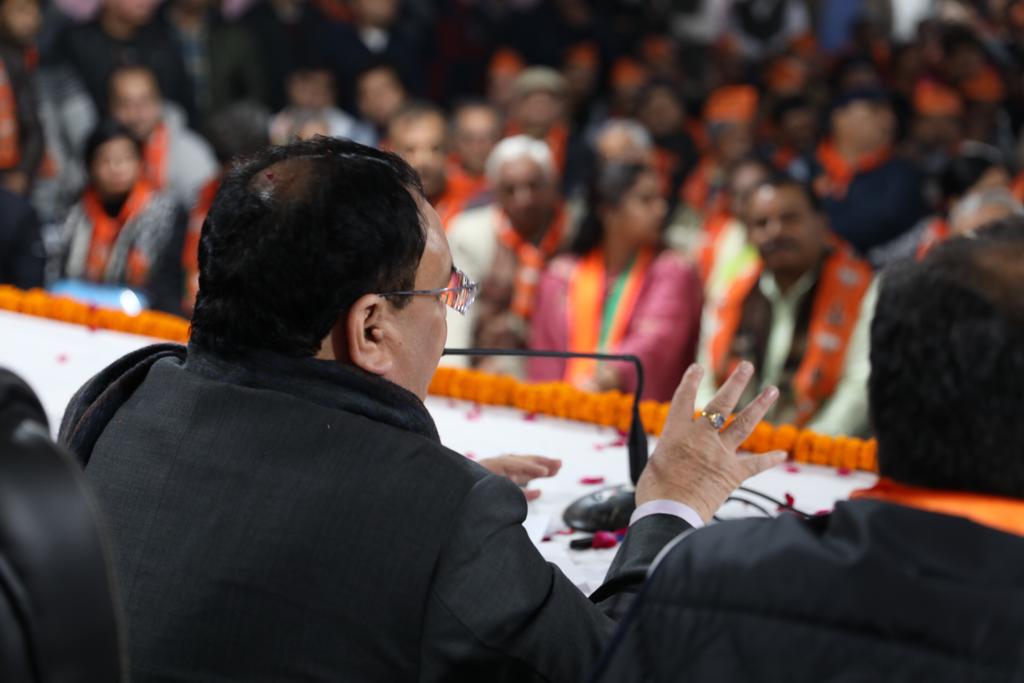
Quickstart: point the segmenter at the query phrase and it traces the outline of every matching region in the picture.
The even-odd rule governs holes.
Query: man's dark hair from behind
[[[952,240],[935,249],[925,261],[891,271],[884,279],[872,329],[869,393],[872,419],[879,440],[879,473],[901,483],[933,489],[954,490],[1024,498],[1024,419],[1020,419],[1024,396],[1024,297],[1024,220],[1017,218],[997,223],[974,236]]]
[[[314,355],[340,314],[366,293],[412,289],[418,265],[425,247],[425,230],[415,196],[423,194],[415,172],[396,156],[346,140],[319,137],[312,140],[267,149],[240,163],[227,175],[203,227],[199,251],[200,285],[192,326],[192,344],[224,354],[245,350],[270,350],[293,356]]]

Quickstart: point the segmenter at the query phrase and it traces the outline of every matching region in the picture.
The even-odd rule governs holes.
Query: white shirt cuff
[[[630,527],[644,517],[656,514],[666,514],[675,516],[685,521],[695,529],[700,529],[706,525],[698,513],[688,505],[673,500],[659,499],[646,502],[635,509],[630,519]]]

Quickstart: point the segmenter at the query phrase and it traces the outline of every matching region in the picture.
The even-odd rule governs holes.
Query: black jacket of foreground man
[[[561,572],[543,560],[520,525],[528,510],[519,488],[441,445],[431,417],[417,397],[387,381],[332,362],[257,353],[229,361],[171,344],[131,353],[90,381],[73,399],[61,428],[61,440],[86,463],[86,471],[108,520],[118,556],[133,681],[302,681],[580,680],[592,666],[614,628],[610,603],[639,584],[660,548],[688,526],[676,518],[657,515],[637,522],[617,556],[602,594],[612,596],[599,607],[587,600]]]
[[[990,682],[1024,681],[1024,539],[962,519],[872,500],[840,503],[833,514],[802,521],[790,515],[778,519],[728,522],[684,536],[666,552],[623,622],[593,681],[620,683],[666,681],[909,681]]]

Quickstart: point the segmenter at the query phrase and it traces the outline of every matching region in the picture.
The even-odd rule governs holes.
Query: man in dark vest
[[[189,347],[165,345],[142,349],[115,363],[79,390],[63,420],[61,438],[82,460],[110,526],[118,557],[133,681],[323,681],[578,680],[602,649],[619,613],[660,549],[679,533],[705,523],[740,481],[779,462],[779,457],[735,454],[778,394],[767,388],[720,433],[753,371],[742,365],[696,421],[693,410],[700,370],[691,369],[681,383],[665,431],[637,486],[637,511],[595,605],[538,554],[521,525],[528,510],[520,488],[443,446],[423,401],[446,339],[446,307],[465,312],[477,288],[455,269],[437,213],[428,205],[414,172],[397,157],[347,141],[320,138],[264,151],[229,171],[205,222],[199,246],[200,284]]]

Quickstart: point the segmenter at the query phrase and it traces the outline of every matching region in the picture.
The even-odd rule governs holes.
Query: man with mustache
[[[866,383],[869,375],[868,333],[876,296],[871,268],[830,231],[825,214],[811,189],[795,180],[783,178],[765,181],[750,194],[746,207],[748,238],[760,255],[760,260],[738,275],[718,303],[702,345],[701,364],[713,370],[702,389],[708,396],[743,359],[753,362],[760,372],[750,389],[773,384],[780,388],[780,399],[767,419],[779,423],[791,423],[829,434],[858,435],[867,431]]]

